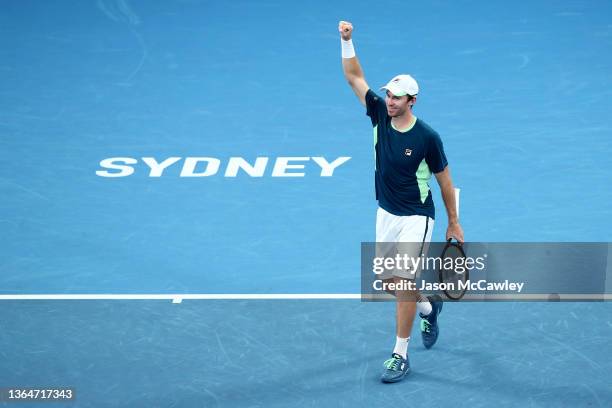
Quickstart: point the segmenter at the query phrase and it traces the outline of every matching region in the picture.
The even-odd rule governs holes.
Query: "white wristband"
[[[341,39],[341,44],[342,58],[354,58],[356,54],[355,53],[354,47],[351,39],[347,41]]]

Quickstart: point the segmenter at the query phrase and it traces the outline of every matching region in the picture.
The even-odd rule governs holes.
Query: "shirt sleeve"
[[[448,164],[443,145],[442,141],[440,137],[437,133],[433,133],[429,139],[426,155],[425,159],[428,166],[433,173],[438,173],[444,170]]]
[[[386,105],[383,99],[382,99],[370,88],[365,95],[366,105],[367,110],[366,113],[370,118],[372,122],[372,126],[375,126],[380,123],[383,123],[387,113]]]

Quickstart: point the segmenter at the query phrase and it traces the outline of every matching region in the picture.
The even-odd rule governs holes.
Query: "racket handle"
[[[451,245],[452,243],[453,238],[452,237],[446,240],[447,244],[447,245]],[[458,241],[457,240],[457,244],[453,244],[458,246],[461,247],[463,246],[463,243],[462,243]]]

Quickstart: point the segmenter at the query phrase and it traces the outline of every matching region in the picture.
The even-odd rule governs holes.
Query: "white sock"
[[[432,306],[428,299],[424,296],[419,294],[419,299],[417,303],[416,304],[417,311],[419,312],[421,316],[425,316],[429,315],[432,311]]]
[[[393,353],[394,353],[401,355],[405,360],[407,355],[407,350],[410,338],[411,337],[405,338],[396,337],[396,342],[395,347]]]

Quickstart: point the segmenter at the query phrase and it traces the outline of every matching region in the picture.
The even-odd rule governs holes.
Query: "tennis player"
[[[447,239],[453,238],[460,242],[464,240],[463,232],[458,220],[454,191],[447,160],[440,137],[433,129],[412,113],[419,91],[418,83],[409,75],[397,75],[381,88],[384,93],[383,97],[376,94],[367,83],[353,46],[352,39],[353,26],[350,22],[340,21],[339,28],[341,38],[342,64],[345,77],[369,116],[373,127],[375,155],[375,185],[378,204],[376,227],[377,257],[388,250],[389,246],[381,246],[377,243],[398,243],[394,248],[403,245],[402,251],[416,257],[426,253],[432,234],[435,215],[434,205],[428,182],[433,172],[440,187],[448,218]],[[421,333],[424,346],[429,349],[436,343],[439,334],[438,317],[442,309],[442,302],[439,296],[424,297],[416,291],[395,291],[396,303],[396,342],[390,359],[386,360],[381,380],[385,382],[398,382],[411,370],[407,351],[412,327],[417,309],[421,318]],[[414,280],[419,271],[395,269],[390,275],[383,276],[384,282],[401,283],[407,280]]]

